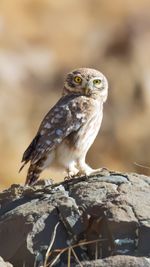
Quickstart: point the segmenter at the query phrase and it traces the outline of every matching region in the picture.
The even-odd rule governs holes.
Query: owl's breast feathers
[[[97,104],[96,100],[94,100],[85,96],[79,95],[67,95],[61,98],[56,104],[48,113],[43,120],[35,137],[29,146],[26,150],[23,155],[22,162],[24,162],[23,167],[30,159],[33,164],[37,162],[41,159],[45,157],[48,153],[57,147],[65,138],[73,133],[78,131],[82,126],[86,124],[86,123],[92,115],[94,110],[97,109]]]
[[[77,131],[74,131],[69,134],[65,139],[65,144],[67,144],[68,148],[78,151],[80,155],[81,154],[86,155],[87,152],[94,141],[97,135],[100,128],[103,116],[103,103],[95,100],[91,100],[87,101],[87,106],[83,112],[86,119],[78,129]],[[80,114],[78,115],[75,116],[80,116]]]

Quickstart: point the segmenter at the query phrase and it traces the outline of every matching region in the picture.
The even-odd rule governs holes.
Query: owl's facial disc
[[[82,82],[82,78],[79,76],[75,76],[74,78],[74,82],[77,84],[81,84]]]
[[[65,88],[66,88],[68,92],[75,93],[83,93],[84,77],[83,79],[82,75],[79,74],[81,73],[69,73],[67,76],[65,83]]]
[[[105,100],[107,99],[108,89],[108,85],[107,80],[104,75],[100,72],[96,70],[88,68],[81,68],[74,70],[67,75],[64,85],[64,89],[63,93],[66,94],[70,93],[77,94],[81,94],[91,97],[89,96],[99,97]]]
[[[96,88],[100,88],[101,86],[102,80],[98,78],[99,79],[95,79],[93,80],[93,84]]]
[[[102,77],[95,77],[91,79],[89,80],[91,81],[88,81],[85,88],[85,92],[88,94],[90,94],[94,92],[94,91],[98,91],[103,89],[104,88],[103,85],[103,81]]]
[[[92,78],[88,81],[87,82],[85,88],[85,94],[88,96],[94,95],[92,96],[96,95],[95,94],[101,98],[105,102],[107,98],[108,92],[108,83],[106,77],[102,75],[103,76],[99,76]]]

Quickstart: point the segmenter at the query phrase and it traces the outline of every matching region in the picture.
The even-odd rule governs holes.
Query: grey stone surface
[[[112,256],[110,257],[105,259],[101,259],[93,261],[86,261],[81,264],[85,267],[149,267],[150,265],[150,260],[146,258],[141,258],[130,256]],[[79,267],[79,265],[74,265],[74,267]]]
[[[91,262],[95,259],[95,253],[97,258],[106,258],[102,260],[98,260],[95,264],[99,264],[116,259],[120,259],[121,265],[109,265],[112,266],[135,266],[134,261],[140,262],[136,257],[150,257],[150,178],[143,175],[133,174],[124,174],[107,171],[106,174],[95,175],[90,177],[81,177],[56,184],[40,181],[36,185],[31,187],[27,186],[13,185],[7,190],[3,191],[0,195],[0,256],[12,263],[16,267],[29,266],[33,267],[34,263],[38,266],[43,263],[45,255],[53,235],[56,225],[57,225],[56,234],[49,259],[51,263],[56,257],[58,253],[57,249],[61,250],[66,247],[66,250],[59,258],[55,265],[56,267],[67,266],[67,250],[68,246],[75,246],[74,250],[80,261],[87,260]],[[123,265],[122,259],[131,261],[131,265]],[[75,264],[75,258],[72,254],[71,264]],[[101,265],[86,265],[89,266],[103,266]],[[132,262],[132,258],[127,256],[135,256]]]

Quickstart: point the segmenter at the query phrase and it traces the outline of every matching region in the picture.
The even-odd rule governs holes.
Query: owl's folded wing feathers
[[[86,103],[86,97],[79,98],[67,99],[67,96],[60,99],[58,103],[50,110],[43,120],[41,124],[37,134],[29,146],[26,150],[23,155],[22,162],[24,162],[23,167],[27,162],[31,160],[33,164],[35,163],[45,156],[47,153],[56,148],[57,145],[61,143],[64,139],[66,137],[71,133],[78,130],[83,124],[86,120],[85,112],[87,108],[88,103]]]

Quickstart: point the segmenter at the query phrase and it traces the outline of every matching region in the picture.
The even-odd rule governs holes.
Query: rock
[[[83,267],[117,267],[149,267],[150,265],[150,260],[147,258],[141,257],[141,258],[130,256],[123,256],[117,255],[119,256],[113,256],[103,259],[101,259],[93,261],[87,262],[89,261],[82,262]],[[76,267],[79,267],[79,265],[76,265]]]
[[[27,186],[13,185],[7,190],[3,191],[0,195],[0,241],[0,254],[4,259],[10,261],[14,266],[21,267],[24,265],[29,267],[38,266],[43,266],[46,251],[51,243],[50,254],[48,258],[49,264],[55,261],[55,266],[60,267],[67,266],[68,256],[68,247],[72,246],[71,259],[71,266],[77,266],[77,261],[75,256],[82,262],[83,266],[138,266],[142,267],[150,266],[149,260],[143,257],[150,257],[150,249],[149,245],[150,239],[150,178],[146,176],[137,174],[125,174],[114,172],[107,172],[104,174],[101,173],[90,177],[81,177],[65,181],[59,184],[47,183],[39,180],[34,186]]]

